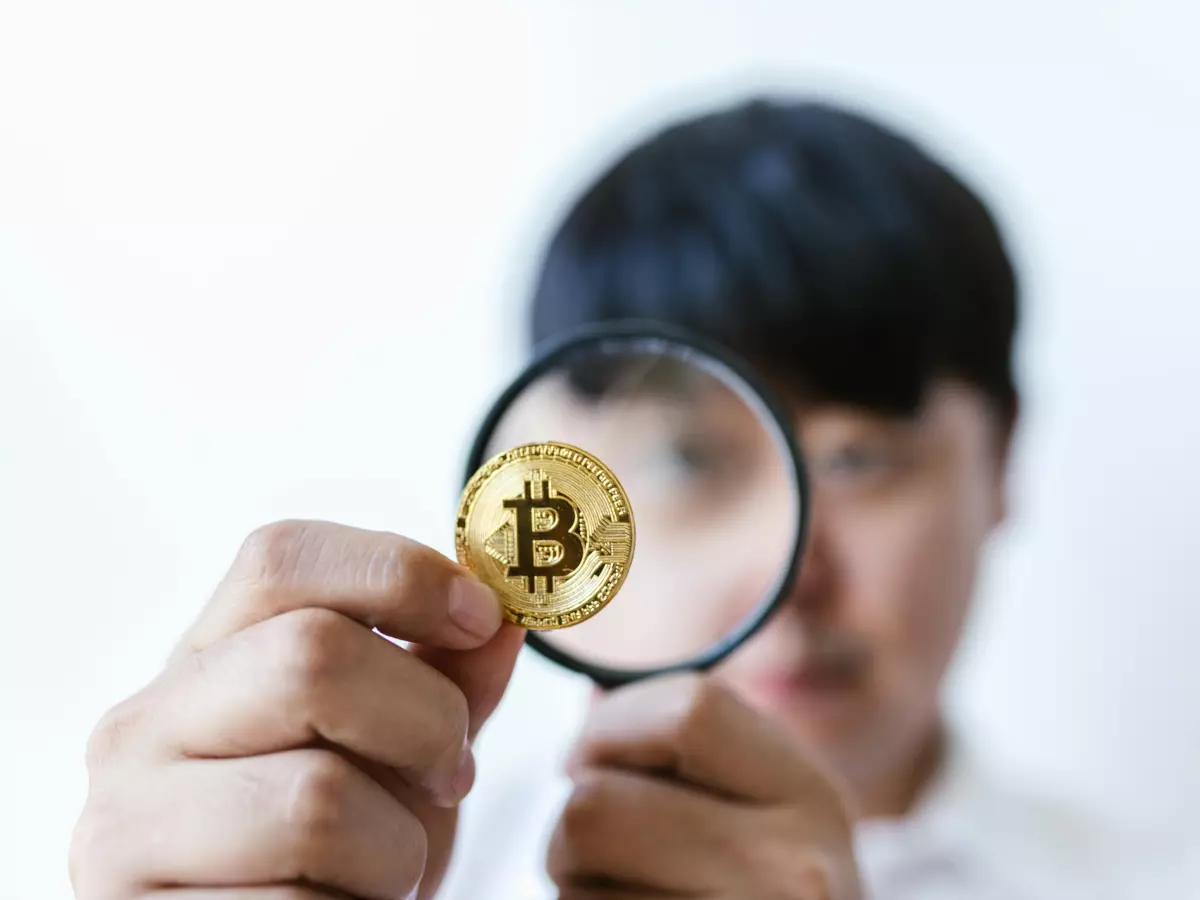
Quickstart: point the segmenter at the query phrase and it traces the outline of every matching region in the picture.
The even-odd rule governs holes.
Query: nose
[[[814,497],[810,505],[808,522],[797,573],[788,597],[788,605],[795,612],[804,615],[813,615],[826,611],[832,602],[835,570],[828,517],[819,499]]]

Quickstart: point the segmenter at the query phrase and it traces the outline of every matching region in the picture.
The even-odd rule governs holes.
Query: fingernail
[[[465,797],[472,787],[476,772],[475,762],[472,749],[469,743],[465,745],[458,769],[452,779],[451,784],[452,791],[459,800]]]
[[[461,803],[473,785],[476,769],[474,757],[471,744],[465,743],[455,770],[448,779],[429,786],[431,798],[436,805],[446,808],[454,808]]]
[[[462,630],[474,637],[487,640],[499,629],[502,618],[498,599],[492,590],[474,577],[460,576],[454,580],[450,588],[448,610],[451,621]]]

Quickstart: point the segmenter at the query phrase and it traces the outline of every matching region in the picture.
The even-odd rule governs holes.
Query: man
[[[615,163],[572,206],[546,251],[528,323],[535,343],[589,322],[648,318],[678,325],[725,343],[756,364],[793,406],[814,489],[814,524],[798,581],[784,613],[716,673],[736,695],[783,727],[807,757],[836,780],[857,824],[858,862],[868,886],[881,898],[1104,896],[1088,869],[1098,848],[1082,824],[991,779],[962,739],[945,731],[938,692],[967,615],[976,569],[989,536],[1005,515],[1007,458],[1020,404],[1011,364],[1019,293],[1012,266],[992,216],[974,193],[915,144],[861,117],[816,103],[751,102],[686,121],[657,134]],[[542,846],[523,838],[563,802],[554,790],[535,795],[528,780],[538,764],[525,766],[507,808],[481,794],[451,884],[465,898],[492,876],[513,886],[497,896],[544,896],[544,885],[520,873],[534,871]],[[653,870],[670,866],[632,810],[610,814]],[[611,697],[597,704],[591,728],[609,729],[621,701]],[[638,883],[702,891],[681,875],[668,886],[643,873]],[[681,869],[697,865],[699,837],[678,860]],[[564,845],[561,827],[550,842],[551,867]],[[578,802],[578,787],[564,809],[568,818]]]
[[[571,760],[572,785],[546,850],[547,889],[564,898],[641,897],[953,898],[1104,896],[1084,879],[1088,858],[1078,828],[990,785],[941,721],[938,687],[958,641],[983,546],[1004,515],[1006,463],[1018,405],[1011,364],[1017,304],[1014,273],[990,214],[970,190],[913,144],[859,117],[818,104],[754,102],[673,126],[625,156],[578,201],[549,246],[530,318],[535,341],[594,320],[646,318],[682,325],[725,342],[755,364],[791,403],[813,481],[813,522],[801,574],[785,611],[713,676],[664,678],[598,696]],[[475,775],[471,741],[504,692],[523,635],[501,622],[495,597],[450,561],[401,537],[323,523],[289,522],[256,531],[159,679],[106,715],[89,744],[91,791],[71,848],[78,897],[207,900],[435,895],[447,870],[459,806]],[[478,807],[486,840],[460,846],[454,888],[462,897],[522,897],[500,862],[518,860],[541,826],[515,816],[540,809],[537,795],[521,790],[516,810]],[[371,634],[371,628],[415,642],[408,652]]]

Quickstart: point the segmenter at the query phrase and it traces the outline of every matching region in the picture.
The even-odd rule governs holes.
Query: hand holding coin
[[[471,743],[507,686],[524,632],[503,622],[495,595],[453,561],[405,537],[320,522],[281,522],[260,529],[248,538],[216,593],[182,641],[167,667],[150,685],[112,709],[96,728],[88,748],[89,797],[71,843],[71,875],[78,900],[120,897],[248,897],[260,898],[387,897],[433,897],[446,869],[456,827],[457,805],[471,787],[475,771]],[[380,637],[372,628],[413,643],[406,649]]]

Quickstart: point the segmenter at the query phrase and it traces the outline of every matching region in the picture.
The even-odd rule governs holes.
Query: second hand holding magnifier
[[[804,464],[787,415],[745,363],[715,344],[674,328],[634,322],[601,324],[580,330],[542,348],[495,402],[480,427],[469,456],[455,537],[460,560],[500,594],[508,618],[529,629],[526,641],[536,652],[608,688],[669,672],[711,669],[757,632],[787,597],[797,571],[808,523],[808,488]]]

